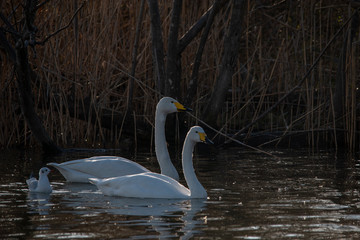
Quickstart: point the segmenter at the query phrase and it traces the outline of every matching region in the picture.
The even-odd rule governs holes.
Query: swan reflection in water
[[[205,223],[204,217],[197,217],[195,216],[206,208],[206,200],[202,199],[152,199],[130,198],[104,196],[94,185],[78,183],[67,183],[63,186],[63,190],[59,195],[61,198],[61,202],[72,209],[77,214],[89,216],[90,215],[98,216],[104,213],[113,215],[132,216],[138,216],[138,217],[125,220],[122,217],[118,224],[151,226],[151,228],[159,233],[159,237],[169,237],[174,235],[174,233],[181,233],[181,239],[187,239],[200,232]]]

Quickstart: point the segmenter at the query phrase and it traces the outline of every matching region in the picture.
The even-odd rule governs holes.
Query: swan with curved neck
[[[88,178],[105,178],[114,177],[147,172],[151,171],[135,162],[121,157],[111,156],[99,156],[84,159],[68,161],[60,164],[56,163],[48,163],[48,165],[57,168],[66,179],[69,182],[81,182],[88,183]],[[157,104],[155,116],[155,150],[162,174],[178,180],[179,176],[170,158],[167,147],[165,133],[165,124],[167,115],[174,112],[191,111],[191,110],[185,107],[173,98],[168,97],[164,97]]]
[[[158,104],[156,108],[155,117],[155,150],[156,156],[160,166],[161,173],[165,175],[169,176],[177,180],[179,179],[179,175],[170,158],[169,153],[167,147],[165,132],[166,117],[169,113],[173,113],[175,111],[185,111],[188,109],[173,99],[168,97],[161,99]]]
[[[197,178],[193,166],[192,155],[196,142],[212,143],[207,137],[203,129],[198,126],[190,128],[185,140],[182,153],[182,162],[183,170],[186,182],[189,188],[187,188],[174,179],[164,175],[150,172],[119,177],[102,179],[94,178],[89,179],[91,183],[95,184],[102,193],[106,195],[127,197],[144,198],[159,198],[178,199],[201,198],[206,198],[207,194],[206,191]]]

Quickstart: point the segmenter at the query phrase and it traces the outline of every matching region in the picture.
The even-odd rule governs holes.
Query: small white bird
[[[207,194],[206,191],[197,178],[194,171],[192,159],[193,150],[197,142],[212,143],[207,137],[203,129],[198,126],[190,128],[185,140],[182,153],[182,162],[185,179],[189,188],[187,188],[172,178],[165,175],[151,172],[147,172],[138,174],[103,179],[95,178],[89,178],[90,182],[98,187],[104,195],[141,198],[156,198],[179,199],[206,198]]]
[[[45,193],[50,193],[52,192],[52,188],[49,181],[48,176],[47,176],[51,171],[49,168],[45,167],[44,167],[39,170],[39,180],[33,177],[30,177],[30,179],[26,180],[26,182],[28,186],[30,192]]]

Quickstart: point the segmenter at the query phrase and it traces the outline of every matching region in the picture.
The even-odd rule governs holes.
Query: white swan
[[[52,188],[51,186],[47,175],[51,172],[49,168],[45,167],[44,167],[39,170],[39,180],[33,177],[30,177],[30,179],[27,179],[26,182],[28,186],[30,192],[43,193],[50,193],[52,192]]]
[[[182,154],[182,163],[185,179],[189,188],[187,188],[174,179],[164,175],[151,172],[104,179],[94,178],[89,178],[90,182],[96,185],[104,195],[143,198],[157,198],[178,199],[201,198],[207,198],[207,192],[198,180],[195,174],[192,161],[192,155],[194,147],[197,142],[212,143],[207,137],[203,129],[198,126],[194,126],[189,130],[184,143]]]
[[[146,172],[151,172],[139,164],[130,160],[121,157],[109,156],[100,156],[77,160],[69,161],[60,164],[56,163],[48,163],[47,165],[52,166],[58,169],[68,182],[81,182],[88,183],[88,178],[105,178],[121,176]],[[155,116],[155,150],[162,174],[166,175],[175,179],[179,179],[179,175],[171,161],[167,148],[165,133],[165,123],[167,114],[177,112],[186,111],[190,110],[171,97],[164,97],[157,104]]]

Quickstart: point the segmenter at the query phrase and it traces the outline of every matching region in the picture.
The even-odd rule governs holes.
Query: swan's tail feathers
[[[51,166],[56,167],[60,164],[52,162],[51,163],[47,163],[48,166]]]
[[[61,165],[57,163],[51,162],[52,163],[47,163],[47,166],[51,166],[55,168],[59,171],[60,171],[61,174],[68,180],[66,172],[61,166]]]
[[[91,184],[98,185],[98,184],[101,180],[102,179],[96,178],[89,178],[89,181]]]

